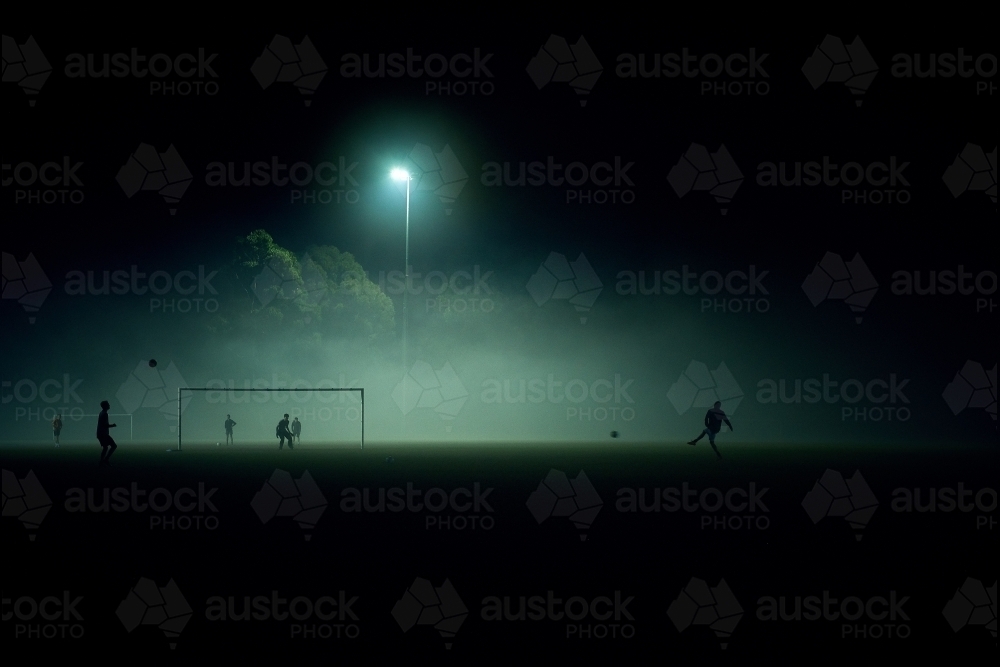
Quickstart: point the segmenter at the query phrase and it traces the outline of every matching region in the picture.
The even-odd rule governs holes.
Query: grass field
[[[98,467],[98,446],[8,446],[0,450],[4,472],[4,602],[4,637],[26,643],[41,655],[93,655],[157,663],[216,657],[249,660],[313,655],[327,658],[400,657],[408,660],[487,664],[542,655],[587,664],[772,664],[775,657],[819,665],[843,664],[843,660],[938,656],[958,661],[995,647],[995,637],[981,624],[953,630],[942,610],[969,577],[991,586],[996,580],[996,448],[869,446],[798,446],[738,443],[720,438],[721,462],[704,441],[694,448],[682,443],[503,444],[455,446],[300,446],[278,452],[276,445],[238,446],[186,445],[183,452],[166,452],[177,443],[121,445],[109,468]],[[828,469],[851,479],[859,470],[879,505],[861,531],[837,515],[813,522],[802,503]],[[164,588],[172,579],[188,604],[190,617],[177,637],[163,634],[156,616],[118,607],[144,576]],[[439,588],[449,581],[469,614],[453,636],[441,636],[432,608],[420,614],[397,602],[418,577]],[[743,614],[728,638],[708,627],[713,611],[703,608],[692,626],[677,600],[694,578],[714,587],[724,578],[736,601],[715,600],[725,616]],[[833,612],[849,597],[869,602],[870,617],[763,621],[768,598],[786,598],[786,612],[794,612],[794,599],[825,595]],[[307,507],[327,506],[306,528],[257,497],[278,469],[299,480],[307,470],[315,484],[295,487]],[[46,638],[67,622],[30,618],[28,601],[7,621],[17,599],[64,595],[80,596],[81,639]],[[53,505],[35,530],[20,526],[7,483],[34,474]],[[900,499],[920,488],[922,501],[946,488],[969,490],[966,510],[905,512]],[[494,619],[497,607],[516,617],[521,597],[545,599],[541,620]],[[246,598],[268,597],[266,620],[220,619],[219,607],[240,616]],[[307,611],[322,597],[352,602],[344,613]],[[566,493],[537,493],[542,480],[558,492],[561,480],[555,470],[578,482]],[[677,512],[651,499],[673,487],[682,503]],[[272,599],[298,600],[295,614],[283,620]],[[897,601],[895,617],[880,618],[879,597]],[[575,523],[553,507],[584,506]],[[445,616],[461,615],[461,605],[448,604]],[[627,502],[641,496],[646,512]],[[390,499],[380,512],[380,491]]]

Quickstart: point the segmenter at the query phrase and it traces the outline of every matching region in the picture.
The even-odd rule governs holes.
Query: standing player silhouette
[[[60,447],[60,434],[63,426],[63,422],[60,414],[56,413],[52,420],[52,427],[53,431],[54,443],[55,447]]]
[[[695,439],[687,443],[693,446],[703,437],[707,435],[712,448],[721,460],[722,456],[716,446],[715,441],[716,436],[721,430],[722,423],[725,423],[732,432],[733,428],[725,413],[721,408],[721,402],[717,401],[712,408],[707,411],[704,421],[705,428],[701,434]]]
[[[100,403],[102,410],[98,417],[98,422],[96,435],[102,448],[102,451],[99,465],[104,466],[111,466],[109,460],[117,448],[117,445],[114,440],[110,435],[110,428],[116,427],[116,424],[109,424],[108,410],[110,409],[110,404],[106,399]]]
[[[237,423],[231,419],[231,415],[227,414],[227,418],[224,424],[226,440],[227,445],[234,444],[233,437],[233,428]]]

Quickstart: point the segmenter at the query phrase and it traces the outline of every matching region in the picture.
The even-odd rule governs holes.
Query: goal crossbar
[[[314,388],[249,388],[244,391],[259,392],[340,392],[345,391],[360,392],[361,404],[360,416],[361,426],[361,449],[364,449],[364,388],[324,387]],[[177,387],[177,430],[178,442],[177,451],[182,451],[182,401],[185,392],[206,391],[226,391],[226,388],[214,387]]]

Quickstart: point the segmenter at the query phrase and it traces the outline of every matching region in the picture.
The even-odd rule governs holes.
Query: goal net
[[[277,446],[280,441],[277,434],[278,423],[288,414],[289,429],[295,437],[294,446],[364,446],[364,388],[247,388],[181,387],[177,394],[177,426],[178,450],[188,445],[238,445]],[[226,427],[229,422],[232,433],[230,438]]]

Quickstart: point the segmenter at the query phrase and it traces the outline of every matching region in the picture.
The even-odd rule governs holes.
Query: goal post
[[[365,389],[360,387],[331,387],[297,388],[292,387],[280,388],[262,388],[254,387],[250,388],[218,387],[177,387],[177,451],[182,451],[183,443],[183,415],[185,408],[197,392],[236,393],[244,394],[244,400],[247,394],[266,394],[283,393],[288,394],[302,392],[321,395],[330,392],[355,392],[360,400],[360,448],[364,449],[365,424],[364,411],[365,403],[364,399]],[[292,412],[291,416],[295,417],[296,407],[284,408]]]

